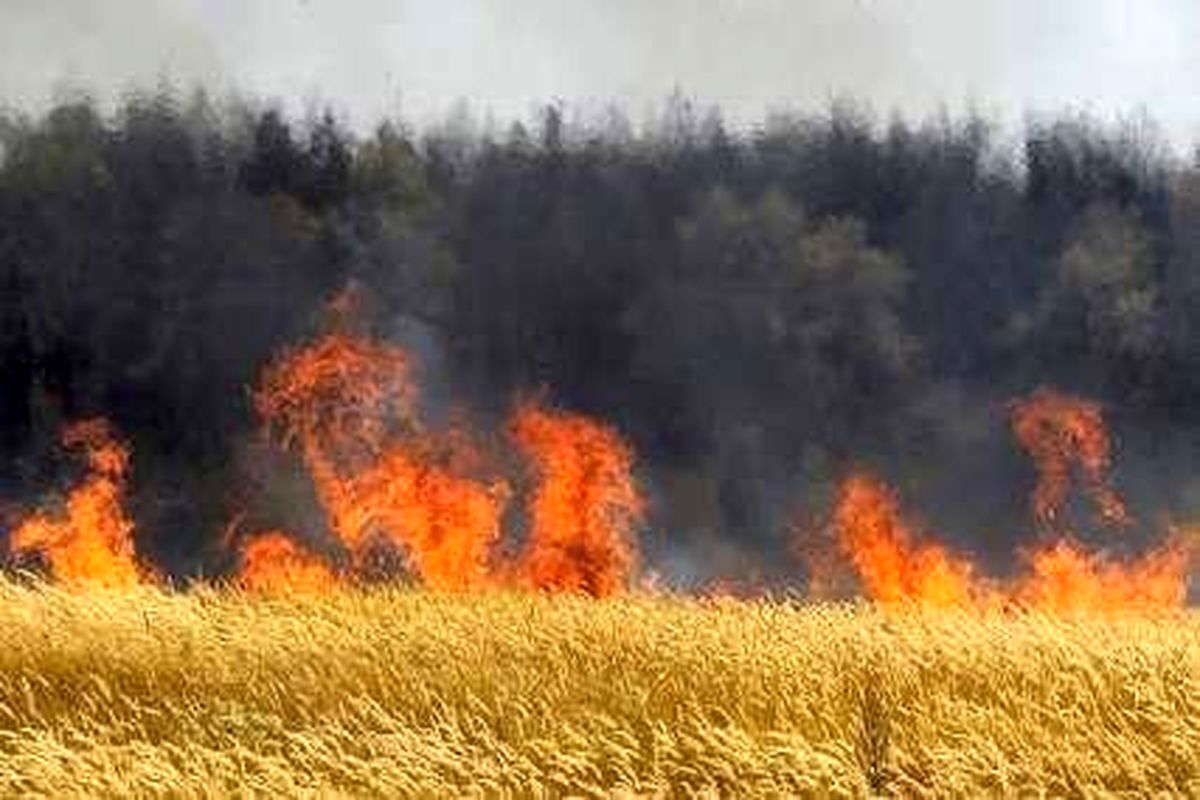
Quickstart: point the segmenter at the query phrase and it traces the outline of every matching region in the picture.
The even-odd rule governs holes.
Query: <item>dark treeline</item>
[[[423,359],[431,390],[483,416],[502,413],[520,392],[546,391],[555,403],[609,419],[634,442],[656,509],[645,543],[651,561],[680,580],[732,570],[788,570],[788,522],[812,512],[848,464],[868,464],[896,483],[930,523],[985,557],[1002,557],[1027,527],[1024,497],[1034,474],[1005,431],[1005,401],[1045,383],[1103,400],[1120,436],[1120,482],[1154,525],[1160,512],[1200,512],[1200,169],[1168,158],[1150,136],[1067,117],[1031,125],[1015,146],[980,118],[882,125],[851,106],[773,120],[752,132],[735,132],[676,98],[658,122],[637,133],[616,114],[602,124],[568,124],[560,106],[500,133],[481,133],[460,119],[418,133],[395,120],[355,135],[331,113],[295,121],[275,109],[162,91],[129,97],[110,115],[85,99],[65,99],[40,116],[0,116],[0,484],[8,509],[27,505],[72,477],[55,444],[64,419],[108,415],[135,447],[134,507],[142,550],[177,573],[220,570],[219,531],[264,483],[249,392],[261,367],[280,347],[313,334],[323,302],[352,279],[368,288],[377,332],[409,343]]]

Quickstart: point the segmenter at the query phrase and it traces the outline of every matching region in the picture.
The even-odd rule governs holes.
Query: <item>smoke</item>
[[[134,2],[75,0],[45,3],[34,0],[5,0],[0,5],[0,96],[4,103],[27,109],[42,107],[49,98],[63,88],[87,88],[106,98],[134,87],[143,86],[161,78],[186,83],[215,83],[223,76],[218,32],[210,29],[202,5],[189,0],[139,1]]]
[[[262,421],[248,401],[266,363],[315,336],[319,305],[348,281],[361,280],[378,299],[377,313],[361,315],[373,339],[404,351],[421,386],[418,414],[438,436],[456,427],[502,439],[517,400],[533,395],[618,434],[647,503],[641,560],[611,547],[618,576],[640,563],[670,584],[702,586],[714,580],[800,581],[790,534],[831,511],[840,481],[858,467],[896,489],[897,502],[951,551],[1001,575],[1038,531],[1028,508],[1039,474],[1010,433],[1008,404],[1045,383],[1099,402],[1112,429],[1112,485],[1128,500],[1135,527],[1116,546],[1133,551],[1200,512],[1195,415],[1200,246],[1187,234],[1200,218],[1195,172],[1136,139],[1120,140],[1084,122],[1030,127],[1020,161],[1000,154],[983,119],[952,116],[918,127],[838,109],[735,131],[671,101],[642,134],[620,124],[563,128],[562,116],[610,99],[635,112],[680,89],[748,124],[770,109],[844,93],[912,116],[973,97],[1035,104],[1076,86],[1102,41],[1128,66],[1109,101],[1141,90],[1134,75],[1180,59],[1172,38],[1149,56],[1168,3],[1122,29],[1109,4],[1064,34],[1073,11],[1022,5],[876,2],[595,4],[534,2],[514,8],[486,2],[334,5],[314,0],[286,4],[174,2],[134,19],[137,6],[17,7],[5,29],[0,91],[30,107],[45,75],[73,75],[110,91],[148,71],[203,81],[228,80],[292,106],[314,92],[352,109],[355,121],[378,122],[397,91],[419,123],[461,94],[506,117],[556,97],[570,101],[509,132],[458,126],[344,130],[337,115],[302,122],[249,104],[214,108],[162,92],[131,98],[111,117],[75,104],[8,126],[13,156],[0,165],[0,286],[18,301],[0,308],[1,420],[14,496],[25,504],[59,467],[42,456],[64,421],[105,414],[134,451],[128,489],[140,554],[175,575],[234,569],[222,530],[304,567],[330,537],[330,495],[345,488],[390,505],[385,469],[349,470],[321,494],[301,457],[254,437]],[[477,476],[441,465],[456,449],[427,447],[374,462],[433,489],[409,504],[440,508]],[[536,471],[523,462],[496,469],[530,496]],[[395,521],[401,545],[441,535],[409,531]],[[125,51],[112,42],[134,27],[146,34]],[[591,445],[563,448],[584,465]],[[597,582],[586,570],[566,582]]]
[[[1200,10],[1187,0],[1078,0],[1049,4],[1028,0],[982,0],[968,4],[949,0],[807,0],[803,4],[780,0],[656,1],[531,0],[515,6],[502,0],[286,0],[57,1],[6,0],[0,13],[0,92],[7,100],[41,101],[63,80],[83,81],[105,95],[164,76],[180,82],[228,83],[255,94],[285,98],[295,109],[316,97],[334,98],[358,122],[366,124],[400,104],[408,117],[432,121],[461,97],[505,120],[518,119],[550,97],[595,107],[611,102],[645,115],[675,89],[720,105],[734,120],[751,123],[767,108],[808,104],[844,94],[911,115],[979,104],[1012,120],[1025,111],[1080,104],[1102,114],[1119,114],[1150,106],[1179,142],[1200,122],[1188,96],[1180,92],[1198,65],[1192,42],[1200,30]]]

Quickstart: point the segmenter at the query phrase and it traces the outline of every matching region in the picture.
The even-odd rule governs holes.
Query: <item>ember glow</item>
[[[64,429],[61,439],[64,448],[82,451],[89,468],[87,477],[69,493],[64,514],[41,510],[21,522],[11,534],[10,547],[15,554],[40,554],[45,560],[53,576],[65,584],[79,586],[125,587],[137,584],[144,576],[136,561],[133,539],[134,524],[122,505],[129,462],[129,451],[113,434],[106,420],[92,419],[70,425]]]

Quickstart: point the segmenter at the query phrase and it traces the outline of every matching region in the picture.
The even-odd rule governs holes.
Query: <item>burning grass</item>
[[[285,354],[268,367],[255,401],[267,427],[283,447],[300,450],[327,515],[329,529],[358,563],[381,537],[404,554],[410,571],[431,588],[453,590],[515,584],[544,589],[611,595],[627,587],[635,561],[634,533],[644,514],[644,500],[632,476],[634,454],[616,431],[595,419],[525,403],[515,409],[508,431],[512,446],[521,452],[537,485],[531,497],[529,541],[518,564],[496,560],[494,551],[503,534],[501,521],[512,491],[507,479],[496,476],[485,480],[470,474],[484,459],[463,428],[437,434],[426,432],[414,409],[418,392],[410,374],[409,359],[400,348],[336,332]],[[286,574],[268,576],[272,561],[243,559],[248,586],[288,585]]]
[[[1111,792],[1196,796],[1200,791],[1200,616],[1196,612],[1066,618],[764,601],[751,602],[630,594],[604,600],[510,592],[448,594],[390,587],[271,598],[207,588],[176,594],[153,588],[78,591],[3,583],[0,592],[0,795],[225,795],[229,794],[598,796],[612,793],[859,796],[870,791],[965,796],[1043,793],[1062,797]]]
[[[123,507],[122,498],[129,461],[129,452],[125,445],[116,439],[105,420],[97,418],[67,426],[60,437],[65,448],[84,451],[89,469],[86,479],[72,490],[65,504],[65,514],[54,515],[41,512],[33,513],[11,533],[10,547],[15,554],[37,552],[43,555],[53,575],[62,582],[75,585],[132,586],[146,576],[136,562],[132,535],[134,524]]]

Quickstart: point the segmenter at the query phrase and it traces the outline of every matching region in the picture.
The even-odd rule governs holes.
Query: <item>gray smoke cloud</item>
[[[132,2],[93,2],[89,0],[0,0],[0,104],[39,107],[63,88],[87,88],[104,97],[166,78],[190,82],[211,82],[222,74],[218,43],[205,27],[200,5],[188,0],[136,0]]]
[[[1189,141],[1200,120],[1194,79],[1200,52],[1189,46],[1200,32],[1200,6],[1189,0],[872,0],[521,0],[129,0],[3,0],[0,4],[0,96],[21,104],[42,102],[65,83],[84,84],[103,95],[163,77],[239,89],[303,106],[319,99],[332,101],[362,123],[397,107],[420,122],[441,115],[460,97],[503,120],[527,115],[538,103],[557,98],[584,106],[618,103],[640,118],[675,89],[722,106],[735,121],[753,121],[770,107],[822,104],[831,96],[848,95],[868,101],[878,109],[919,115],[971,106],[1016,122],[1024,112],[1075,107],[1103,116],[1148,111],[1176,142]]]

